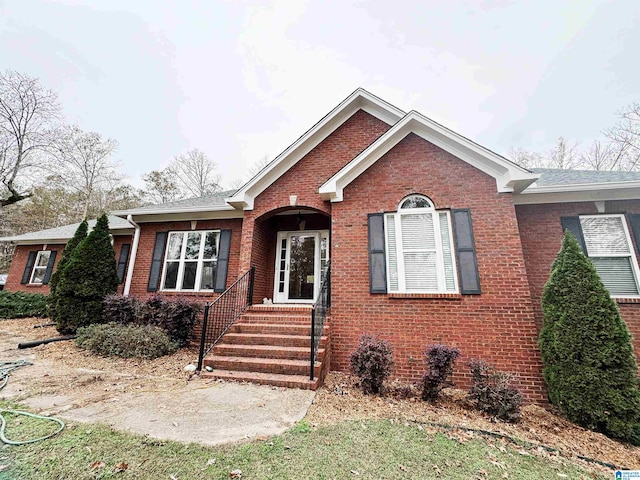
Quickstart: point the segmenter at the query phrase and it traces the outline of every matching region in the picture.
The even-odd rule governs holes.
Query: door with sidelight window
[[[313,231],[279,232],[277,239],[275,274],[274,285],[274,295],[273,299],[275,303],[313,303],[318,293],[322,281],[321,277],[329,259],[329,230],[323,231]]]

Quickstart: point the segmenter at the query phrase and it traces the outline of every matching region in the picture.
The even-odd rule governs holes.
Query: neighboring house
[[[303,328],[308,336],[309,306],[317,297],[324,266],[331,264],[330,334],[321,345],[319,357],[334,369],[346,371],[360,334],[368,332],[389,340],[394,349],[396,377],[416,382],[425,371],[423,355],[427,346],[438,343],[459,347],[463,355],[454,376],[460,386],[469,385],[465,361],[482,357],[500,369],[517,373],[519,386],[531,402],[546,399],[537,340],[542,318],[540,297],[565,229],[571,229],[594,262],[635,337],[640,338],[640,280],[636,241],[640,239],[640,173],[528,170],[413,111],[406,113],[359,88],[317,123],[238,191],[114,213],[134,225],[123,293],[142,297],[154,292],[213,300],[251,267],[255,267],[254,305],[270,299],[275,305],[251,307],[213,350],[211,360],[218,376],[309,387],[291,374],[304,372],[300,362],[308,363],[308,342],[298,341]],[[19,244],[7,288],[22,289],[19,280],[26,270],[26,249]]]

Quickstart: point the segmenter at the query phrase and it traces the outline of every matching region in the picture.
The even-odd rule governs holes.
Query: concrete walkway
[[[146,435],[158,439],[214,445],[256,437],[276,435],[282,433],[304,417],[316,393],[306,390],[288,389],[257,385],[215,382],[194,379],[179,390],[148,392],[128,392],[81,407],[74,404],[74,399],[63,395],[30,397],[23,402],[38,411],[57,416],[69,421],[106,423],[116,429]]]

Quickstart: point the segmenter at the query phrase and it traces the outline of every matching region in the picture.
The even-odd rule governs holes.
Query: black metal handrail
[[[311,330],[310,353],[310,380],[314,380],[315,361],[328,311],[331,305],[331,278],[330,263],[327,263],[322,276],[323,278],[318,297],[312,307],[311,316]]]
[[[255,268],[254,266],[237,280],[215,300],[206,304],[204,308],[203,322],[197,370],[200,371],[202,368],[203,359],[219,341],[223,336],[252,302],[255,273]]]

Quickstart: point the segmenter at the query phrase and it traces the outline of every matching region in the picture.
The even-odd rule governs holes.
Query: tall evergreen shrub
[[[49,284],[50,294],[49,292],[48,301],[49,315],[52,320],[56,321],[55,307],[57,302],[57,287],[63,270],[69,262],[72,253],[79,244],[87,237],[88,229],[88,225],[86,219],[80,223],[73,236],[66,245],[63,251],[55,271],[51,277]]]
[[[627,326],[621,317],[617,306],[602,283],[592,263],[582,252],[578,243],[568,231],[563,240],[562,247],[552,267],[551,275],[543,291],[542,304],[544,316],[539,342],[544,367],[543,373],[551,403],[558,406],[571,421],[612,437],[640,444],[640,391],[638,387],[636,359],[634,355],[631,336]]]
[[[67,334],[75,333],[78,327],[101,322],[104,296],[117,292],[118,280],[115,253],[110,239],[107,215],[102,215],[98,220],[93,230],[73,251],[67,265],[62,272],[56,290],[57,299],[56,306],[56,327],[60,333]]]

